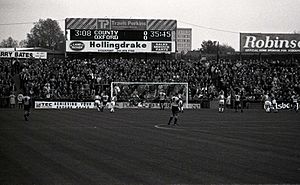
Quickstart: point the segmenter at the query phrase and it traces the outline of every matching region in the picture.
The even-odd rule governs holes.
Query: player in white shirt
[[[183,100],[181,95],[180,94],[178,95],[179,101],[178,103],[179,107],[179,112],[183,113]]]
[[[30,114],[30,105],[31,107],[30,97],[26,95],[26,96],[23,97],[24,111],[24,115],[25,121],[28,121],[28,118]]]
[[[299,98],[297,94],[295,93],[297,92],[293,92],[293,95],[291,96],[292,100],[292,106],[295,111],[298,112],[299,108],[298,99]]]
[[[271,94],[271,108],[273,112],[277,113],[278,112],[277,107],[277,103],[276,98],[274,94]]]
[[[176,95],[172,97],[171,100],[171,110],[172,112],[169,119],[168,125],[170,125],[173,118],[174,118],[174,125],[176,125],[178,120],[179,104],[179,100],[178,95],[177,97]]]
[[[236,92],[234,96],[235,100],[235,112],[238,112],[239,107],[240,108],[242,113],[243,111],[241,103],[241,95],[239,91],[236,91]]]
[[[23,106],[23,97],[24,97],[22,93],[19,93],[17,97],[18,102],[18,106],[20,110]]]
[[[9,95],[10,103],[10,108],[15,108],[16,101],[16,97],[14,93],[12,92],[10,96]]]
[[[97,110],[100,111],[101,107],[101,97],[99,95],[95,95],[95,103],[94,101],[96,108],[97,106]]]
[[[229,94],[226,99],[226,107],[227,109],[231,108],[231,94]]]
[[[111,113],[115,112],[115,107],[117,99],[116,95],[115,97],[114,95],[111,99],[111,103],[110,104],[111,108],[110,111]]]
[[[264,106],[264,110],[268,113],[272,112],[271,111],[272,102],[271,101],[271,96],[270,98],[269,93],[267,93],[263,96]]]
[[[225,99],[224,92],[225,91],[221,90],[218,97],[219,101],[219,110],[218,108],[219,112],[219,113],[223,113],[224,111],[225,103]]]

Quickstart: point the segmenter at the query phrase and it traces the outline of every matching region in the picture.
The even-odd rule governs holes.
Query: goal
[[[118,98],[118,102],[129,102],[137,106],[143,104],[143,105],[151,103],[155,105],[158,103],[159,98],[159,93],[162,92],[166,93],[167,99],[170,99],[172,95],[176,94],[177,93],[181,95],[183,100],[184,106],[184,107],[188,108],[188,83],[184,82],[111,82],[111,97],[115,96],[115,94]]]

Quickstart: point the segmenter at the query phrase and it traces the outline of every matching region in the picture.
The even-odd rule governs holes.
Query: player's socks
[[[26,115],[24,115],[25,121],[28,121],[28,119]]]
[[[170,117],[168,124],[169,126],[171,122],[173,118],[173,117]]]
[[[178,124],[177,123],[177,118],[175,118],[174,121],[174,125]]]

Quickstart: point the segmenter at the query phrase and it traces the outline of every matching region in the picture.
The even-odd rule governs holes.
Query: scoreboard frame
[[[119,52],[142,53],[175,53],[176,47],[176,40],[177,20],[145,19],[98,19],[76,18],[67,18],[65,23],[66,39],[66,52]]]

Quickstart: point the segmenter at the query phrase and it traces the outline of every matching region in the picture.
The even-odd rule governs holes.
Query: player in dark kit
[[[178,118],[179,106],[179,100],[178,96],[173,96],[171,99],[171,103],[172,115],[171,113],[170,118],[168,124],[169,125],[170,125],[173,118],[174,116],[174,125],[178,124],[177,123]]]
[[[242,92],[241,92],[238,90],[237,90],[234,97],[235,99],[235,112],[238,112],[239,107],[241,110],[241,112],[243,112],[243,108],[242,103],[243,103],[242,98],[243,95]]]
[[[101,112],[103,112],[104,109],[107,105],[108,99],[109,101],[109,96],[105,93],[103,93],[101,98],[102,102]]]
[[[162,91],[160,92],[159,93],[159,100],[160,110],[164,110],[165,107],[166,93]]]
[[[28,118],[30,114],[30,108],[31,104],[30,101],[30,97],[28,96],[24,96],[23,99],[24,111],[24,115],[25,121],[28,121]]]

